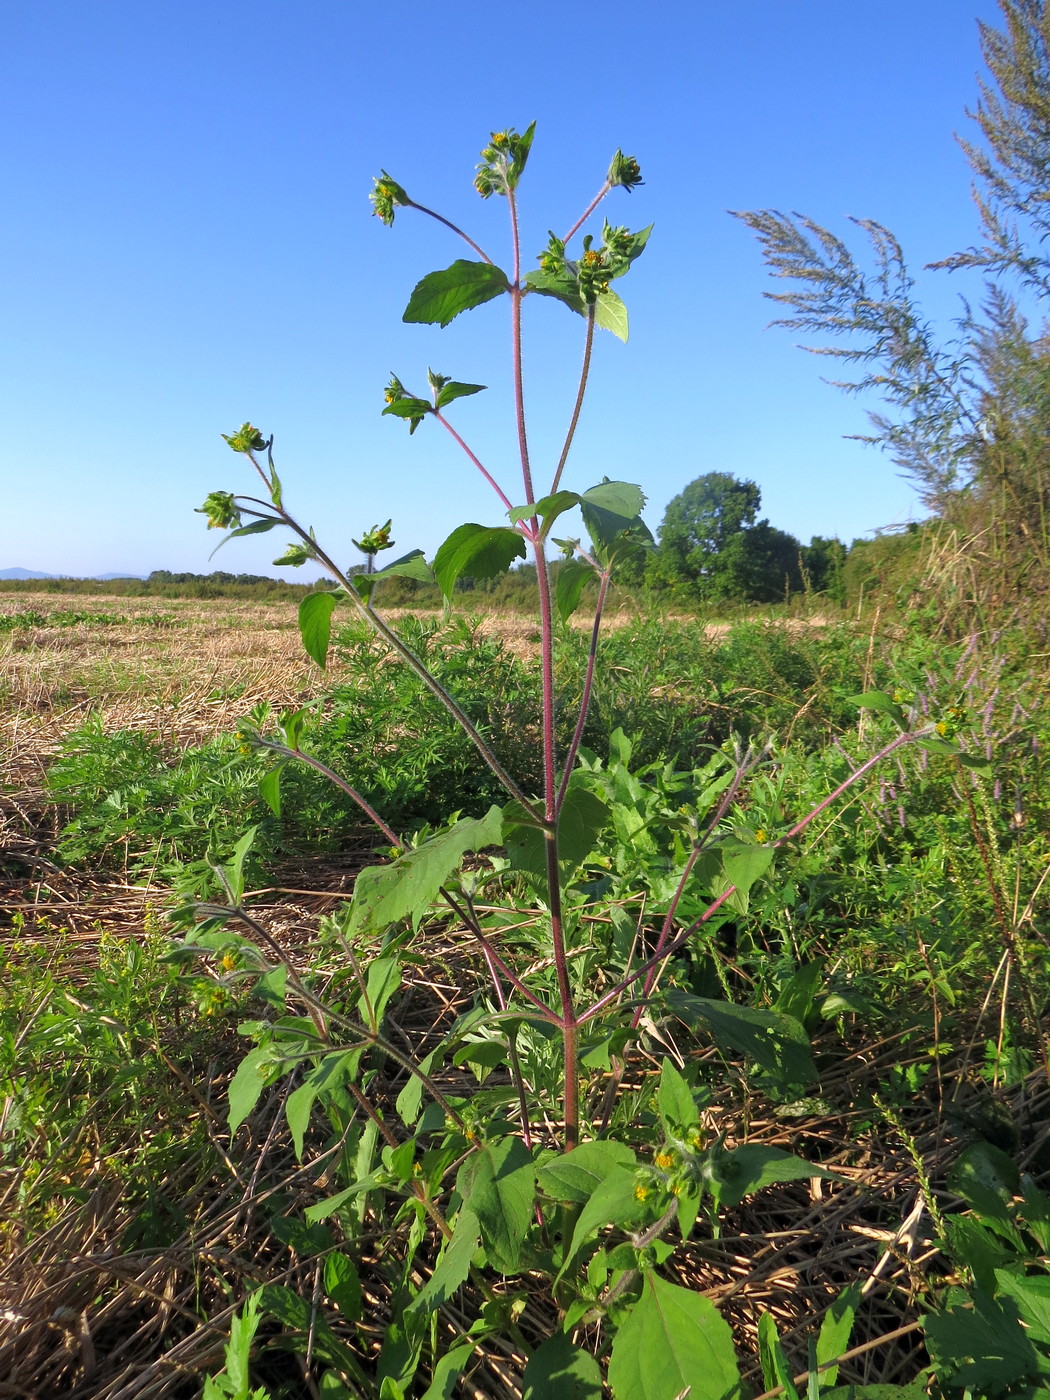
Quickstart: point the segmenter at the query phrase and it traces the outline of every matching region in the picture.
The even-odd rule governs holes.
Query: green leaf
[[[281,793],[280,778],[282,765],[277,765],[266,772],[259,782],[258,786],[260,795],[272,812],[274,816],[279,818],[281,814]]]
[[[363,1316],[363,1295],[357,1270],[351,1259],[339,1251],[332,1251],[325,1260],[324,1271],[324,1291],[348,1322],[357,1322]]]
[[[281,1068],[275,1063],[272,1049],[265,1046],[257,1046],[248,1052],[238,1066],[228,1088],[228,1126],[231,1137],[254,1109],[264,1089],[278,1077]]]
[[[692,1090],[669,1058],[663,1057],[658,1094],[658,1107],[665,1134],[669,1137],[681,1137],[699,1124],[699,1112]]]
[[[244,536],[267,532],[283,522],[276,518],[262,518],[250,524],[233,530],[224,541]]]
[[[602,1182],[614,1168],[632,1171],[636,1168],[635,1154],[628,1145],[612,1140],[604,1140],[584,1143],[569,1152],[560,1154],[537,1169],[537,1181],[540,1188],[546,1195],[557,1201],[572,1204],[583,1204],[588,1201]]]
[[[798,1180],[807,1180],[815,1176],[830,1178],[833,1174],[822,1168],[777,1148],[760,1144],[745,1144],[717,1158],[717,1188],[714,1193],[720,1206],[732,1206],[740,1203],[744,1197],[773,1184]]]
[[[457,528],[439,548],[434,558],[433,571],[446,598],[451,598],[456,580],[465,575],[477,578],[489,578],[507,571],[514,559],[525,557],[526,547],[523,538],[517,531],[504,527],[485,527],[471,522]]]
[[[901,731],[907,729],[907,720],[901,707],[890,695],[880,691],[870,691],[847,698],[847,703],[853,704],[859,707],[874,710],[888,714]]]
[[[613,291],[607,290],[598,294],[595,304],[595,322],[598,327],[609,331],[622,341],[627,342],[629,333],[628,312],[621,298]]]
[[[948,1188],[964,1199],[978,1214],[983,1222],[1019,1250],[1023,1250],[1023,1243],[1008,1210],[1009,1203],[1020,1187],[1020,1177],[1013,1159],[999,1149],[986,1142],[976,1142],[962,1153],[948,1174]]]
[[[864,1386],[842,1386],[820,1391],[820,1400],[928,1400],[928,1391],[923,1384],[916,1382],[907,1385],[879,1384]],[[1035,1400],[1035,1396],[1028,1399]]]
[[[410,578],[416,581],[431,584],[435,582],[433,571],[427,563],[422,550],[416,549],[371,574],[357,574],[353,576],[353,583],[358,593],[368,601],[377,585],[385,578],[397,576]]]
[[[764,1385],[766,1391],[782,1386],[789,1400],[798,1400],[798,1392],[793,1382],[791,1371],[782,1347],[774,1318],[769,1312],[763,1311],[760,1316],[757,1330]]]
[[[406,396],[394,400],[383,408],[381,416],[394,416],[406,419],[419,419],[432,411],[432,406],[427,400]]]
[[[300,632],[305,650],[321,669],[325,668],[331,629],[331,618],[336,602],[336,595],[329,591],[320,591],[307,594],[301,601],[298,615]]]
[[[564,871],[574,868],[583,862],[594,849],[598,835],[609,822],[609,810],[604,800],[591,790],[571,780],[558,819],[559,863]],[[542,882],[547,878],[547,839],[544,831],[530,821],[519,803],[511,802],[504,809],[504,839],[511,868],[528,874]]]
[[[428,1313],[436,1311],[452,1298],[469,1276],[471,1262],[480,1242],[481,1230],[479,1219],[472,1209],[464,1208],[459,1212],[451,1239],[446,1243],[430,1278],[410,1304],[411,1311]]]
[[[483,819],[460,819],[448,830],[385,866],[371,866],[360,872],[355,881],[352,900],[354,927],[359,930],[382,930],[410,915],[421,916],[436,898],[441,886],[459,868],[464,853],[502,844],[503,817],[501,810],[493,805]]]
[[[653,229],[654,225],[650,225],[631,234],[629,241],[625,244],[621,244],[619,250],[622,256],[626,258],[626,265],[612,273],[613,278],[624,276],[630,266],[641,254],[645,248]]]
[[[810,1050],[809,1040],[802,1026],[794,1018],[773,1012],[695,996],[671,988],[666,994],[669,1007],[687,1025],[703,1024],[720,1047],[743,1053],[776,1078],[782,1086],[805,1086],[818,1078]]]
[[[580,503],[581,497],[576,493],[568,491],[560,491],[552,495],[544,497],[532,504],[515,507],[508,511],[508,516],[513,524],[538,516],[548,527],[560,514]]]
[[[358,1001],[358,1014],[365,1023],[378,1033],[387,1006],[401,984],[401,968],[397,956],[387,956],[374,959],[369,963],[364,992]]]
[[[591,1354],[573,1343],[565,1333],[559,1332],[545,1341],[531,1354],[522,1378],[523,1400],[602,1400],[602,1378],[597,1362]]]
[[[1012,1298],[993,1299],[976,1290],[971,1306],[957,1305],[941,1313],[929,1314],[922,1319],[928,1350],[940,1382],[950,1380],[953,1387],[965,1387],[986,1395],[989,1389],[998,1391],[1022,1379],[1033,1378],[1050,1370],[1050,1363],[1041,1361],[1020,1322],[1016,1305]]]
[[[793,1017],[804,1025],[813,1013],[816,988],[820,980],[826,961],[824,957],[818,957],[810,962],[799,966],[792,975],[781,987],[775,1006],[776,1011]]]
[[[1050,1345],[1050,1277],[1046,1273],[1029,1276],[1021,1276],[1007,1269],[996,1269],[995,1274],[998,1297],[1005,1295],[1013,1299],[1029,1337],[1036,1342],[1044,1346]]]
[[[528,273],[523,280],[525,285],[529,290],[558,300],[578,314],[586,316],[586,306],[580,293],[576,277],[568,270],[552,273],[537,269]]]
[[[459,398],[472,395],[485,390],[488,386],[453,381],[449,381],[440,389],[436,401],[436,407],[440,410],[450,403]]]
[[[615,1400],[676,1400],[687,1393],[689,1400],[740,1400],[742,1389],[731,1330],[710,1301],[693,1291],[665,1282],[653,1273],[646,1273],[641,1298],[617,1332],[612,1349],[608,1377]]]
[[[297,1160],[302,1161],[303,1140],[315,1100],[322,1092],[335,1086],[357,1055],[357,1051],[338,1051],[327,1055],[308,1074],[301,1085],[289,1095],[285,1105],[285,1114],[293,1139]]]
[[[455,1345],[434,1363],[430,1385],[421,1400],[453,1400],[459,1378],[476,1348],[476,1342]]]
[[[513,1274],[519,1270],[525,1240],[532,1222],[535,1199],[535,1169],[529,1152],[519,1138],[503,1137],[486,1144],[464,1162],[457,1176],[457,1188],[469,1209],[477,1218],[489,1264],[500,1273]]]
[[[645,506],[646,498],[640,486],[635,484],[618,481],[605,480],[583,492],[581,499],[591,505],[623,519],[630,521],[639,515]]]
[[[562,621],[566,622],[578,608],[584,587],[588,581],[595,578],[595,572],[591,565],[579,560],[567,560],[558,566],[555,576],[555,602]]]
[[[416,285],[403,316],[403,322],[447,325],[462,312],[479,306],[510,289],[509,279],[502,270],[488,263],[457,260],[449,268],[429,274]]]
[[[650,1213],[646,1202],[639,1199],[636,1193],[637,1180],[634,1171],[622,1166],[612,1166],[587,1200],[576,1222],[571,1240],[558,1276],[562,1276],[574,1261],[580,1250],[593,1239],[599,1227],[607,1225],[625,1226],[637,1223]]]
[[[855,1283],[846,1287],[829,1308],[822,1322],[816,1346],[816,1365],[823,1367],[828,1362],[842,1355],[848,1349],[857,1308],[861,1299],[861,1285]],[[839,1367],[833,1366],[821,1371],[821,1381],[824,1386],[834,1386]]]

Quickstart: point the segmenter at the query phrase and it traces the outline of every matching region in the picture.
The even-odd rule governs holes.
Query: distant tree
[[[801,567],[804,585],[808,591],[818,594],[826,594],[835,601],[844,601],[843,570],[847,554],[846,545],[837,538],[813,536],[809,545],[801,548]]]
[[[650,557],[647,578],[656,587],[673,588],[693,597],[769,602],[801,587],[798,540],[764,521],[755,521],[761,502],[760,488],[752,481],[743,481],[728,473],[712,472],[695,479],[669,503],[659,534],[659,549]]]

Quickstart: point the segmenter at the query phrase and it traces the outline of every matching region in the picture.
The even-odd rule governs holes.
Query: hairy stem
[[[581,743],[589,710],[596,662],[600,629],[607,592],[612,577],[607,571],[602,573],[592,632],[584,683],[577,723],[564,762],[562,778],[557,797],[556,808],[559,815],[563,805],[577,754]]]
[[[563,243],[567,245],[571,239],[597,208],[612,188],[607,180],[580,217],[572,226],[564,237]]]
[[[437,408],[431,411],[436,419],[450,434],[496,493],[507,510],[512,509],[512,503],[493,477],[465,441]]]
[[[434,211],[413,201],[409,201],[407,206],[430,217],[443,225],[459,237],[471,247],[486,264],[493,265],[492,260],[475,241],[460,228],[448,219]]]
[[[587,387],[593,343],[595,323],[596,303],[590,303],[587,309],[587,325],[586,329],[584,355],[577,395],[572,415],[549,494],[553,495],[557,492],[567,461],[578,423]]]
[[[257,746],[293,759],[319,772],[352,799],[379,829],[394,847],[402,850],[404,842],[371,806],[364,797],[334,770],[315,757],[299,749],[292,749],[282,744],[260,737],[256,742]]]

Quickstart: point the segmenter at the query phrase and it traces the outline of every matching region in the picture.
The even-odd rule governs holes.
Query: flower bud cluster
[[[408,206],[412,203],[404,189],[383,170],[381,176],[374,179],[374,187],[369,197],[373,207],[373,215],[379,217],[388,228],[394,224],[396,206]]]

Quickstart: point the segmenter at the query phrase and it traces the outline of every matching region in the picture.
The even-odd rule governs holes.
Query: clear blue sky
[[[247,418],[273,433],[290,503],[342,559],[356,559],[349,537],[393,515],[397,549],[433,548],[462,520],[500,523],[500,505],[433,422],[415,433],[379,413],[389,372],[422,387],[427,367],[493,388],[456,406],[455,421],[498,476],[513,482],[514,449],[507,399],[508,305],[502,300],[463,316],[445,331],[400,322],[414,282],[466,250],[434,223],[403,211],[391,231],[369,216],[370,179],[384,167],[416,198],[466,225],[498,261],[506,261],[506,201],[480,202],[470,184],[478,150],[494,127],[539,122],[532,158],[520,192],[529,265],[552,227],[563,232],[595,192],[617,145],[639,158],[647,184],[630,196],[616,190],[605,206],[613,222],[656,225],[648,251],[621,284],[633,327],[627,346],[602,333],[569,484],[583,488],[606,475],[643,484],[654,529],[668,500],[699,473],[719,469],[758,481],[771,523],[800,535],[855,536],[917,515],[915,496],[887,458],[842,437],[866,429],[863,406],[820,382],[822,365],[772,329],[759,249],[727,208],[798,209],[841,231],[849,214],[876,217],[899,234],[915,270],[975,239],[967,164],[952,135],[966,131],[980,64],[976,18],[997,19],[994,0],[700,0],[679,4],[452,6],[222,0],[29,0],[4,6],[0,67],[0,125],[5,211],[0,223],[0,565],[83,574],[158,569],[265,571],[284,546],[277,534],[231,543],[209,564],[216,536],[193,511],[210,489],[252,489],[246,466],[219,438]],[[582,322],[552,301],[526,303],[530,423],[539,464],[557,453],[582,348]],[[942,274],[929,277],[931,314],[949,321],[961,286]]]

